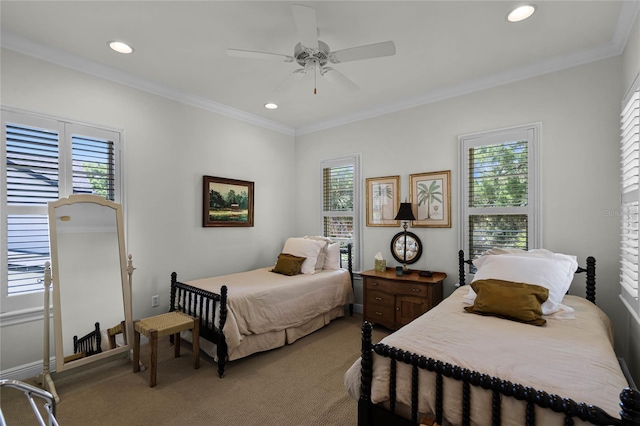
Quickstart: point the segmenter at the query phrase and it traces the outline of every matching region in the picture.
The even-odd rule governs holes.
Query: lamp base
[[[413,271],[411,270],[406,269],[404,270],[403,271],[403,275],[409,275],[413,273]]]

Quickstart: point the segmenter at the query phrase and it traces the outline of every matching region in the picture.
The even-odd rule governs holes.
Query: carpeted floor
[[[158,385],[153,389],[148,387],[148,370],[133,374],[130,361],[121,357],[102,365],[79,369],[54,378],[61,401],[58,405],[56,418],[61,426],[84,425],[278,425],[286,426],[319,425],[356,425],[357,402],[348,395],[343,385],[343,374],[360,355],[360,338],[361,314],[335,320],[327,326],[291,345],[228,363],[224,379],[217,378],[216,364],[203,353],[200,370],[194,370],[190,344],[183,342],[181,358],[173,358],[173,349],[166,338],[160,341],[158,363]],[[8,426],[36,424],[35,418],[22,392],[4,388],[0,396],[1,406]],[[375,329],[373,341],[377,341],[389,333],[384,329]],[[142,347],[141,361],[148,363],[147,347]],[[26,383],[35,384],[33,379]]]

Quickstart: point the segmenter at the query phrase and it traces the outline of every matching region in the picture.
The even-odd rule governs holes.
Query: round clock
[[[390,247],[393,257],[399,262],[409,264],[415,263],[420,257],[422,253],[422,245],[420,239],[413,232],[406,232],[406,261],[405,258],[405,233],[404,231],[397,234],[392,238]]]

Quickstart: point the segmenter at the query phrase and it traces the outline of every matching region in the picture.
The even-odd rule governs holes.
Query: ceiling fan
[[[333,83],[338,85],[343,89],[350,90],[357,89],[357,85],[343,74],[326,63],[335,64],[395,55],[396,51],[394,41],[389,41],[332,51],[327,44],[318,39],[318,32],[315,9],[311,7],[302,5],[291,5],[294,19],[300,41],[294,48],[293,56],[281,54],[235,49],[228,49],[226,53],[230,56],[258,59],[276,60],[286,62],[295,62],[302,67],[294,71],[281,82],[273,91],[283,93],[289,90],[301,79],[306,75],[313,74],[314,78],[314,94],[317,93],[316,81],[318,74]]]

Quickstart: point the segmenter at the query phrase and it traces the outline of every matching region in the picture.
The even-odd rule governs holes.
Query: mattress
[[[481,316],[463,311],[463,300],[468,290],[464,287],[458,289],[436,307],[396,332],[383,339],[382,343],[520,384],[589,404],[596,405],[618,418],[620,391],[628,386],[613,349],[613,333],[610,320],[597,306],[583,298],[567,295],[562,302],[575,310],[573,318],[548,317],[546,326],[539,327],[489,316]],[[388,399],[390,361],[374,354],[374,373],[372,387],[372,402],[384,404]],[[448,424],[460,424],[462,395],[460,383],[444,378],[444,416]],[[472,387],[472,424],[491,424],[491,392]],[[420,370],[420,379],[419,411],[424,414],[434,413],[435,403],[435,374]],[[502,425],[522,424],[525,407],[523,402],[502,397]],[[406,406],[411,406],[410,367],[398,364],[397,401]],[[360,390],[360,359],[345,373],[344,382],[350,395],[358,399]],[[537,424],[551,425],[564,423],[561,416],[548,410],[541,410],[536,407]]]

